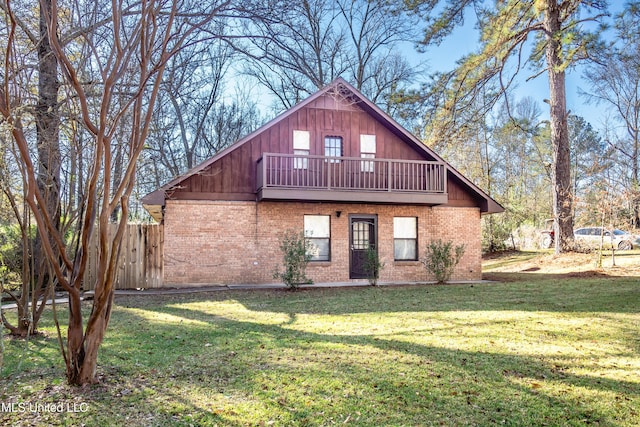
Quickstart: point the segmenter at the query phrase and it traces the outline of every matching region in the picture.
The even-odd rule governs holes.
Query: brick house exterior
[[[156,219],[164,223],[164,286],[185,286],[201,284],[273,284],[273,272],[282,261],[279,251],[279,239],[289,230],[305,233],[316,249],[306,275],[315,282],[344,282],[363,279],[361,263],[363,248],[374,248],[384,265],[380,282],[415,282],[431,280],[419,260],[431,238],[465,244],[465,253],[451,280],[477,280],[481,278],[481,215],[503,211],[502,207],[385,114],[341,78],[194,169],[143,198],[143,204]]]

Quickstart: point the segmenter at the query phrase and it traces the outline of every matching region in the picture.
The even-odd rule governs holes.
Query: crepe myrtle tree
[[[58,0],[42,0],[43,20],[49,45],[58,62],[67,95],[66,102],[76,102],[80,113],[76,119],[88,137],[87,149],[91,151],[89,171],[83,184],[86,190],[78,204],[82,207],[78,219],[78,245],[70,248],[47,208],[45,197],[38,185],[38,173],[28,131],[22,119],[23,111],[15,96],[20,80],[16,77],[20,71],[16,45],[19,25],[10,0],[3,0],[7,26],[7,38],[2,41],[3,63],[0,72],[0,117],[16,148],[25,186],[25,199],[42,238],[42,250],[48,260],[57,285],[68,294],[69,312],[66,345],[60,340],[69,384],[78,385],[96,382],[97,357],[111,315],[119,247],[128,216],[129,200],[135,181],[136,162],[145,145],[154,108],[167,61],[182,48],[219,35],[205,31],[207,25],[231,8],[231,2],[222,0],[203,3],[173,0],[146,0],[126,2],[109,2],[89,13],[78,13],[72,24],[65,11],[59,10]],[[88,318],[82,316],[81,291],[88,262],[88,244],[93,239],[98,244],[97,277],[94,284],[95,294]],[[121,179],[113,189],[111,176],[116,148],[123,148],[126,152]],[[107,233],[111,215],[116,208],[123,210],[114,239]],[[124,122],[128,125],[127,138],[117,140],[113,137]],[[71,33],[81,34],[72,42],[64,39]]]

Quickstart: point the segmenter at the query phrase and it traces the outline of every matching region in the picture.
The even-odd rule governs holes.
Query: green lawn
[[[99,362],[100,384],[82,389],[66,386],[50,314],[46,315],[45,337],[32,338],[29,343],[5,338],[1,401],[33,405],[47,402],[66,405],[62,413],[22,410],[0,412],[0,424],[121,425],[319,426],[330,425],[382,426],[464,426],[477,425],[544,426],[640,426],[640,283],[637,278],[564,279],[490,283],[486,284],[284,291],[228,291],[185,295],[118,297]]]

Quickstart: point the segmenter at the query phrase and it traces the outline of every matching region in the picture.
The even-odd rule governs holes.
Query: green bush
[[[454,247],[452,241],[443,242],[441,239],[430,241],[425,250],[425,255],[421,260],[428,273],[432,274],[438,283],[443,283],[448,281],[453,273],[454,269],[461,259],[464,254],[465,250],[464,244],[459,245]]]
[[[512,231],[512,225],[504,221],[500,221],[493,218],[483,219],[482,224],[482,237],[481,244],[483,253],[491,253],[503,251],[507,248],[507,243],[510,239]]]
[[[272,278],[281,280],[291,289],[295,289],[301,284],[308,284],[313,282],[306,277],[306,267],[311,258],[310,251],[311,247],[309,241],[305,239],[303,233],[297,233],[293,231],[287,231],[282,238],[280,242],[280,250],[283,257],[284,271],[280,273],[279,266],[277,266]]]

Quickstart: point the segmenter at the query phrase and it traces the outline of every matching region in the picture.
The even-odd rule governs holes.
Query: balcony
[[[447,197],[446,164],[439,162],[364,158],[335,157],[265,153],[257,162],[257,190],[258,200],[295,200],[417,204],[435,205],[447,203]]]

